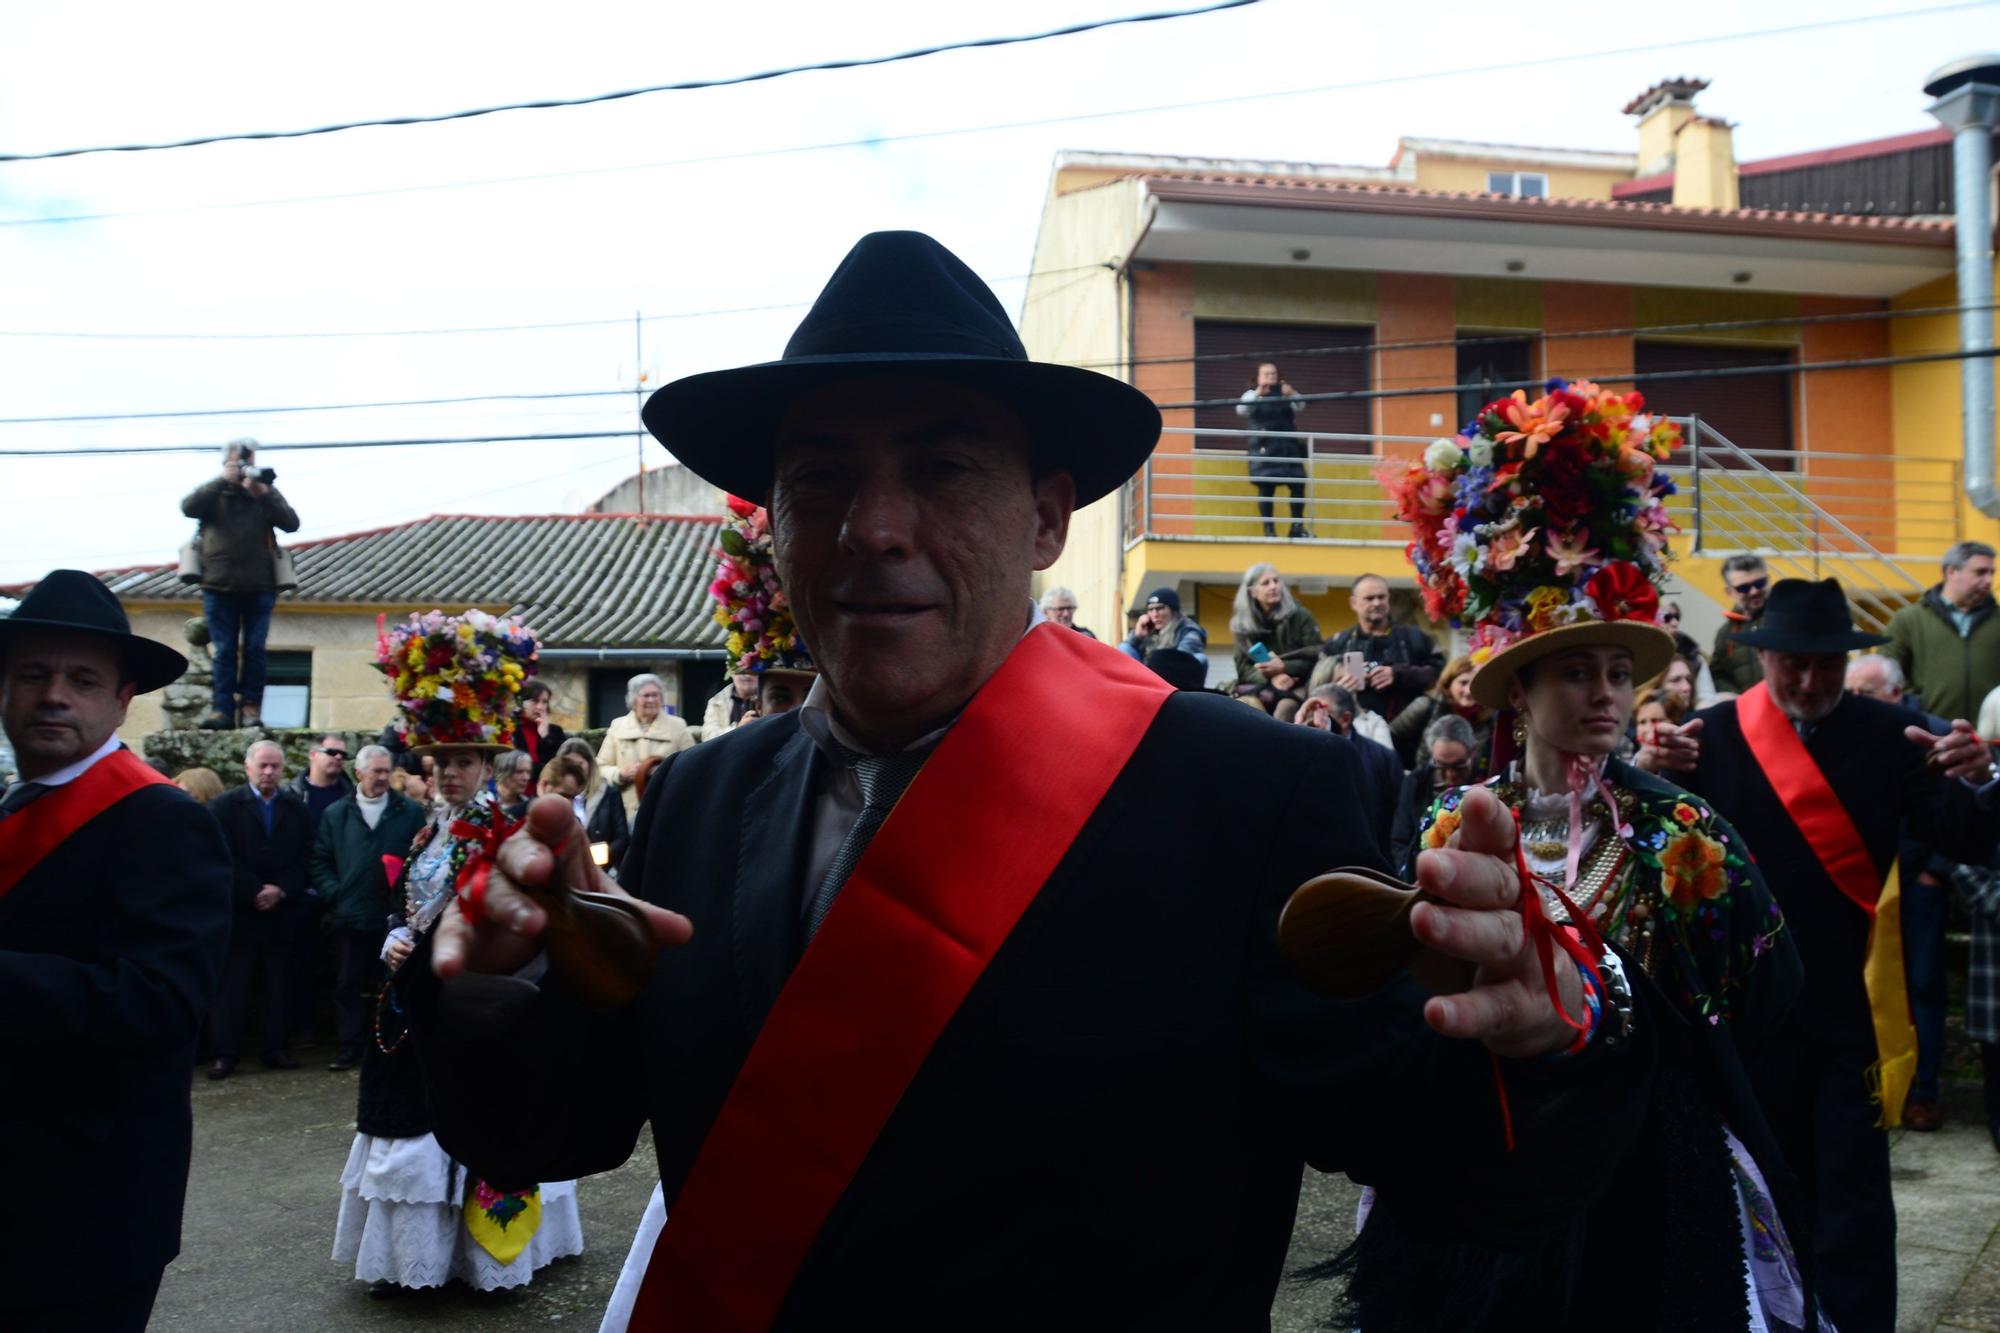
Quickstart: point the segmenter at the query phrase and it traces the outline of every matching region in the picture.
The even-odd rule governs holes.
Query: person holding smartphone
[[[1235,640],[1238,677],[1235,693],[1282,721],[1291,721],[1304,698],[1306,682],[1319,652],[1320,630],[1312,614],[1296,602],[1276,567],[1262,562],[1247,569],[1236,596],[1230,626]]]

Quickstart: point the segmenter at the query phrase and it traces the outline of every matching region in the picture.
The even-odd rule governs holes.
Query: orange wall
[[[1544,330],[1549,333],[1631,327],[1633,314],[1630,289],[1622,285],[1546,281],[1542,285]],[[1627,335],[1584,339],[1566,338],[1542,341],[1538,372],[1542,377],[1587,378],[1632,373],[1634,365],[1633,337]]]
[[[1455,287],[1451,276],[1383,272],[1377,276],[1377,341],[1385,345],[1413,341],[1449,340],[1455,337]],[[1456,351],[1451,345],[1380,351],[1377,362],[1376,388],[1391,389],[1454,384],[1456,377]],[[1434,437],[1450,434],[1456,428],[1454,396],[1446,395],[1377,399],[1376,430],[1382,434]],[[1422,445],[1384,445],[1384,454],[1421,454]],[[1443,425],[1432,424],[1433,414],[1440,416]]]
[[[1894,487],[1894,437],[1891,398],[1891,369],[1885,367],[1800,374],[1795,399],[1795,445],[1801,452],[1875,455],[1885,460],[1880,463],[1838,457],[1806,462],[1809,496],[1880,550],[1895,550],[1897,503]],[[1890,355],[1890,320],[1800,325],[1799,361],[1803,363],[1882,357]],[[1842,298],[1801,296],[1800,316],[1848,314],[1884,309],[1884,302]]]
[[[1193,268],[1186,263],[1161,263],[1149,269],[1136,267],[1131,271],[1132,301],[1133,383],[1157,402],[1190,401],[1193,397],[1194,321]],[[1190,535],[1193,531],[1192,468],[1191,462],[1167,464],[1168,477],[1151,500],[1155,532]],[[1155,453],[1187,457],[1192,454],[1193,436],[1163,435]],[[1193,427],[1195,418],[1191,409],[1164,411],[1163,427]],[[1146,513],[1145,477],[1135,481],[1137,513]]]

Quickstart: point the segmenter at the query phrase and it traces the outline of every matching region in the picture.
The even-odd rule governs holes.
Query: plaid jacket
[[[1984,1043],[2000,1042],[2000,870],[1989,866],[1959,865],[1951,871],[1951,880],[1965,898],[1971,923],[1971,945],[1968,978],[1966,1029],[1969,1038]]]

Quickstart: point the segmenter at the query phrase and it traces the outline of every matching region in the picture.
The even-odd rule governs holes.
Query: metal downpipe
[[[1935,72],[1924,90],[1937,99],[1927,111],[1953,132],[1957,291],[1961,350],[1968,354],[1961,363],[1964,486],[1969,500],[1985,515],[2000,518],[2000,484],[1995,481],[1995,373],[1992,355],[1975,355],[1994,348],[1992,168],[1991,137],[2000,116],[2000,55],[1962,58]]]

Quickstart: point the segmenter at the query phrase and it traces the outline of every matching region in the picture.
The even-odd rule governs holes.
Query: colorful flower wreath
[[[1451,618],[1471,627],[1471,652],[1477,664],[1519,639],[1567,624],[1617,620],[1655,622],[1670,555],[1667,536],[1675,530],[1664,504],[1677,488],[1657,468],[1679,445],[1679,427],[1645,413],[1642,394],[1614,394],[1586,381],[1549,380],[1544,395],[1531,401],[1523,390],[1489,404],[1454,438],[1436,440],[1419,460],[1384,467],[1382,481],[1415,536],[1406,552],[1419,577],[1427,611],[1433,619]]]
[[[752,673],[799,664],[803,658],[786,597],[780,585],[774,558],[769,516],[764,508],[732,495],[727,497],[727,513],[716,550],[720,565],[709,591],[715,602],[714,620],[728,632],[727,648],[734,672]]]
[[[539,650],[538,636],[514,617],[497,617],[474,608],[457,617],[433,610],[390,628],[379,615],[376,666],[389,678],[396,700],[398,733],[407,744],[511,745],[515,729],[518,692]]]

